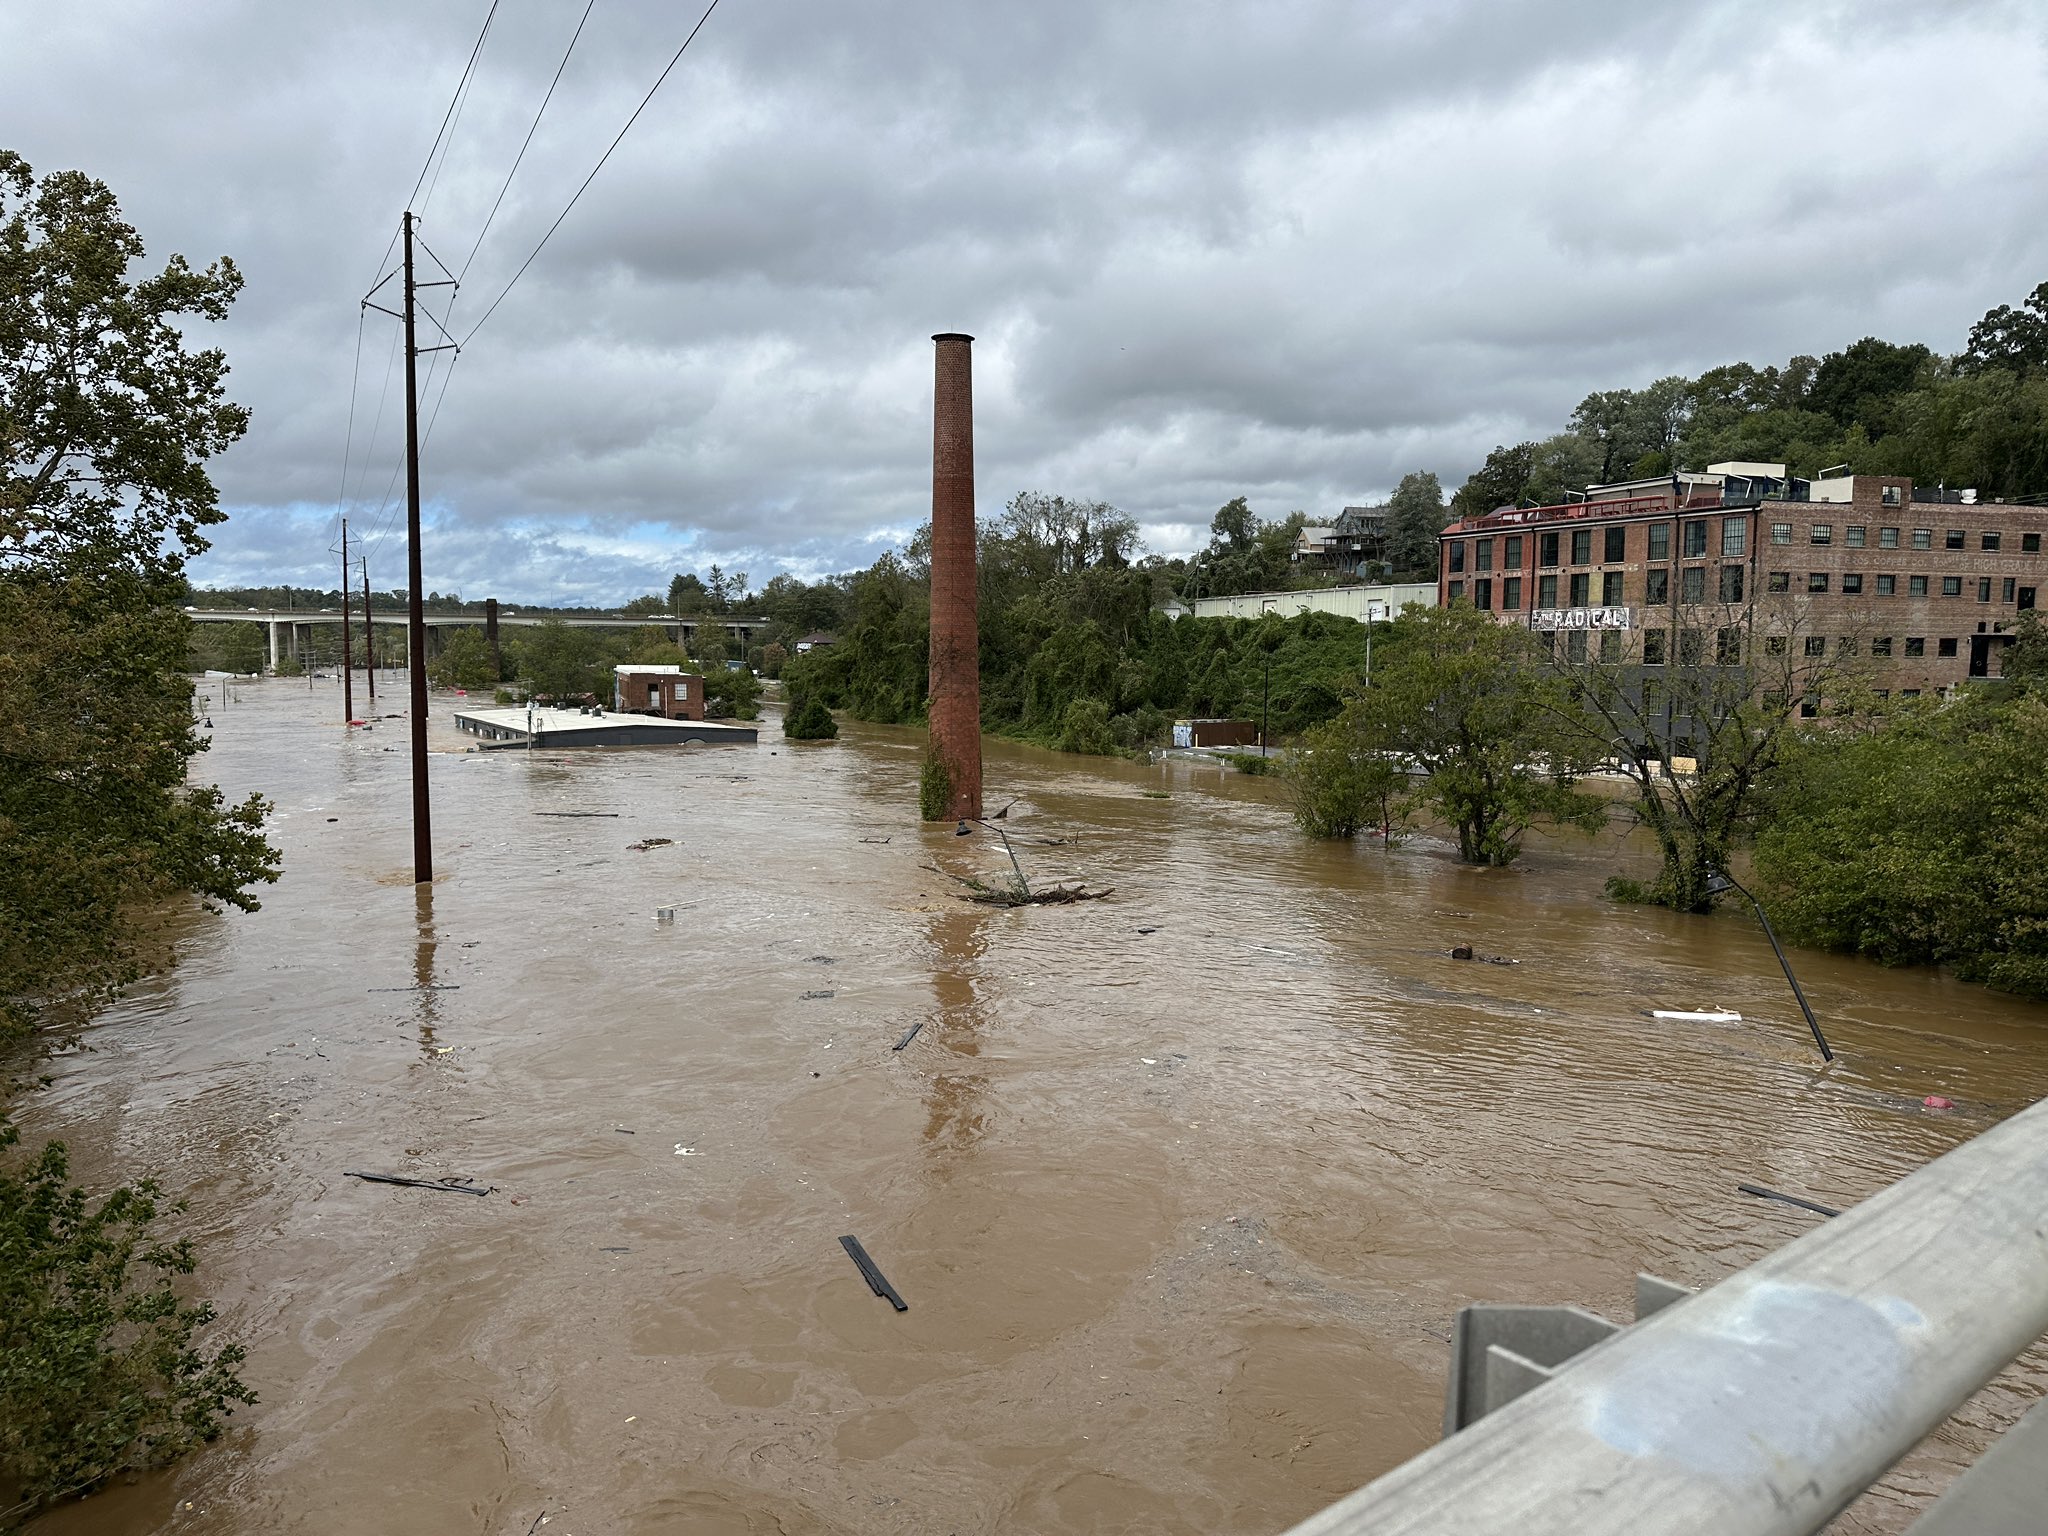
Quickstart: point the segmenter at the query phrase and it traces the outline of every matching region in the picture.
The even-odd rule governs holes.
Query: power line
[[[495,218],[555,91],[594,6],[596,0],[587,0],[584,10],[530,126],[467,258],[457,276],[458,280],[465,275]]]
[[[572,210],[674,68],[717,6],[718,0],[712,1],[650,89],[540,241],[463,339],[463,346],[468,343],[518,282]]]
[[[501,0],[492,0],[487,14],[437,133],[406,203],[409,209],[413,198],[417,196],[438,151],[472,74]],[[380,272],[389,260],[397,241],[395,230],[378,264]]]
[[[349,467],[352,448],[353,422],[359,385],[362,345],[368,310],[359,308],[359,326],[356,340],[344,451],[335,517],[337,522],[345,516]]]

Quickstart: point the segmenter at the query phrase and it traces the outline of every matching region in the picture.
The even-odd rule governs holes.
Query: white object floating
[[[687,1147],[680,1144],[675,1145],[675,1155],[684,1156],[699,1155],[698,1150],[692,1147]]]
[[[1724,1023],[1741,1022],[1742,1016],[1736,1011],[1720,1009],[1689,1011],[1660,1009],[1651,1011],[1654,1019],[1687,1022]]]

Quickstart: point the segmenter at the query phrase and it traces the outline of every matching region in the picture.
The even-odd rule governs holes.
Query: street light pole
[[[1777,958],[1825,1062],[1835,1059],[1817,1020],[1761,905],[1752,893],[1723,871],[1710,868],[1704,889],[1708,895],[1716,895],[1733,888],[1749,901]]]

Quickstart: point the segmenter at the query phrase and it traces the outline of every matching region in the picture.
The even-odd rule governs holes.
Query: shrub
[[[1118,751],[1117,741],[1111,731],[1108,706],[1100,699],[1085,697],[1070,700],[1062,713],[1058,746],[1063,751],[1101,755],[1112,755]]]
[[[63,1145],[52,1141],[18,1176],[0,1173],[0,1485],[17,1489],[17,1511],[90,1490],[118,1473],[163,1464],[219,1434],[223,1416],[257,1399],[234,1372],[245,1356],[239,1345],[225,1344],[209,1357],[193,1347],[193,1335],[215,1315],[207,1305],[182,1306],[171,1281],[196,1267],[187,1241],[164,1242],[155,1232],[158,1190],[151,1180],[116,1189],[96,1202],[70,1183]]]
[[[1365,827],[1393,819],[1391,800],[1404,781],[1398,770],[1383,756],[1368,750],[1358,730],[1344,717],[1305,731],[1300,745],[1285,754],[1281,770],[1289,784],[1297,826],[1311,837],[1348,840]]]
[[[830,711],[817,695],[811,694],[792,700],[783,725],[785,739],[805,741],[834,739],[838,733],[837,723]]]
[[[928,748],[921,767],[919,798],[921,818],[928,822],[945,820],[951,802],[953,789],[950,771],[944,761]]]

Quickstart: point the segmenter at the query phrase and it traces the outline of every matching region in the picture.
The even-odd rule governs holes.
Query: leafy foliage
[[[953,787],[950,770],[942,758],[932,751],[927,751],[920,768],[919,802],[921,818],[927,822],[943,821],[952,799]]]
[[[234,1403],[252,1404],[256,1398],[235,1373],[245,1354],[231,1343],[207,1355],[193,1346],[194,1334],[214,1317],[209,1306],[181,1304],[172,1277],[192,1274],[196,1262],[187,1241],[164,1241],[157,1233],[159,1190],[150,1180],[94,1199],[70,1184],[63,1146],[50,1142],[17,1176],[0,1171],[0,1483],[18,1488],[17,1511],[94,1488],[119,1472],[161,1464],[216,1436]],[[0,1127],[0,1148],[14,1138]]]
[[[1326,839],[1349,839],[1368,826],[1392,824],[1394,799],[1405,786],[1405,777],[1384,753],[1372,749],[1359,721],[1342,717],[1309,729],[1283,759],[1282,769],[1289,787],[1296,824],[1309,836]]]
[[[465,627],[447,631],[442,651],[427,662],[429,680],[437,687],[476,690],[494,688],[498,680],[497,668],[484,635],[480,630]]]
[[[792,697],[784,722],[783,732],[786,739],[806,741],[834,739],[838,734],[838,725],[831,712],[815,693]]]
[[[1437,537],[1449,519],[1440,482],[1434,473],[1420,472],[1404,475],[1388,503],[1388,554],[1395,580],[1433,580],[1437,571]]]

